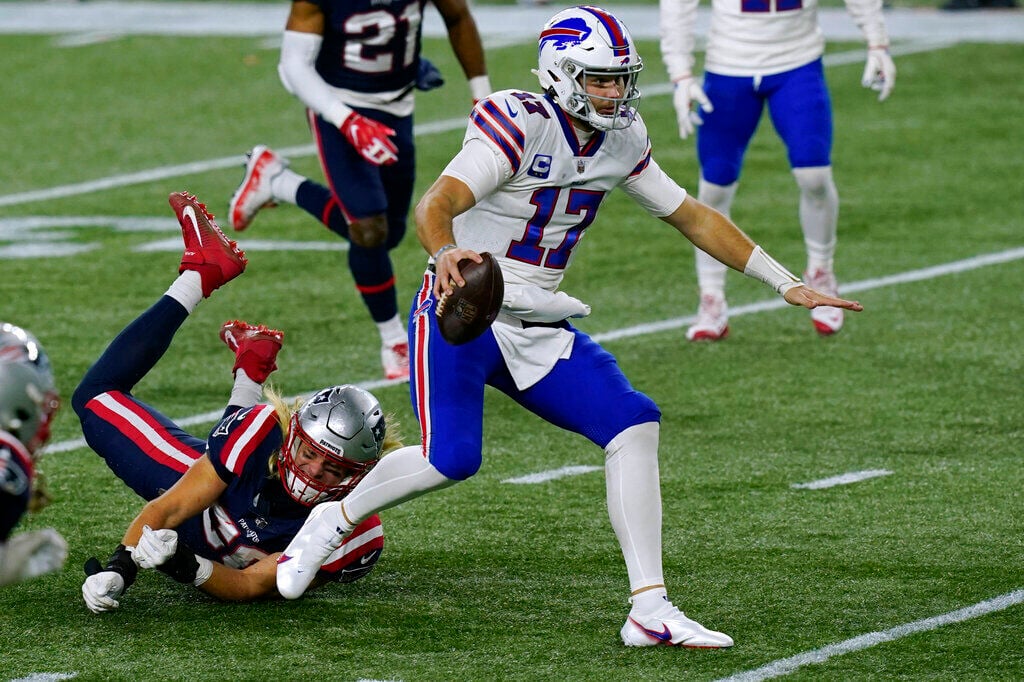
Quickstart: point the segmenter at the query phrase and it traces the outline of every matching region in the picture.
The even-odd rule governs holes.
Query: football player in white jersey
[[[674,97],[680,137],[686,139],[698,125],[697,148],[700,171],[698,199],[728,216],[737,189],[743,158],[767,102],[772,122],[786,147],[789,163],[800,192],[799,217],[807,253],[806,282],[820,291],[837,295],[833,261],[837,238],[838,196],[831,169],[832,113],[822,62],[825,41],[817,20],[817,0],[712,0],[711,21],[708,33],[703,83],[694,74],[694,32],[698,0],[660,0],[662,56],[675,86]],[[862,84],[879,92],[879,100],[887,99],[895,84],[896,69],[888,50],[888,36],[882,12],[882,0],[845,0],[846,6],[867,40],[868,50]],[[726,267],[698,248],[695,256],[700,298],[697,320],[686,332],[689,340],[720,340],[729,334],[725,289]],[[812,324],[823,337],[839,332],[845,319],[841,308],[822,306],[811,310]]]
[[[658,451],[660,412],[652,400],[632,387],[611,355],[568,321],[589,314],[589,306],[557,289],[576,247],[595,218],[604,196],[619,186],[651,214],[669,223],[694,243],[738,270],[768,283],[795,306],[832,305],[860,311],[861,305],[811,290],[761,250],[725,217],[688,196],[653,160],[645,125],[635,109],[640,97],[635,81],[643,65],[626,28],[606,10],[582,5],[556,14],[541,31],[538,75],[544,93],[505,90],[480,101],[472,113],[463,147],[416,208],[417,235],[432,258],[411,312],[410,335],[413,362],[410,385],[422,439],[421,444],[396,450],[373,469],[341,504],[320,504],[278,561],[277,588],[286,598],[300,597],[320,564],[362,517],[471,477],[481,465],[484,386],[489,384],[549,422],[586,437],[605,451],[608,512],[627,565],[632,607],[620,636],[628,646],[675,645],[703,648],[729,647],[734,640],[689,618],[669,601],[663,576]],[[498,259],[505,279],[505,298],[500,316],[481,337],[459,346],[450,345],[440,337],[434,312],[437,300],[463,280],[456,263],[465,257],[477,261],[485,250]]]

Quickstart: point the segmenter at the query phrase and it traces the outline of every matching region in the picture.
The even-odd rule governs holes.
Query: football
[[[453,292],[442,296],[436,307],[436,318],[441,335],[450,344],[459,345],[472,341],[484,333],[495,319],[501,307],[504,294],[504,285],[500,267],[490,254],[485,252],[480,254],[483,259],[480,264],[467,258],[458,261],[458,267],[465,281],[464,287],[455,286]]]

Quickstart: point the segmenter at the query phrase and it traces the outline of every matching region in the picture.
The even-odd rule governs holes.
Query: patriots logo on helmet
[[[554,50],[563,50],[585,41],[591,35],[591,29],[583,18],[572,17],[558,23],[542,31],[540,36],[539,49],[543,49],[546,43],[551,43]]]

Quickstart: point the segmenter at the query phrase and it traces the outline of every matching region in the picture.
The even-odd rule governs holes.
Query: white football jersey
[[[704,70],[717,74],[746,77],[771,75],[795,69],[823,56],[825,41],[817,16],[818,0],[711,0],[711,17],[707,40]],[[692,74],[694,41],[693,37],[698,0],[660,0],[660,21],[662,54],[672,81]],[[881,0],[846,0],[847,9],[871,46],[888,45],[888,38],[883,18]]]
[[[629,127],[612,131],[596,131],[587,138],[554,101],[545,95],[511,90],[499,92],[477,103],[471,115],[462,150],[443,172],[464,182],[472,191],[478,204],[454,219],[455,241],[462,247],[496,256],[506,281],[515,284],[534,284],[550,291],[556,290],[577,246],[596,217],[599,206],[610,191],[619,185],[650,213],[658,217],[669,215],[681,205],[687,194],[654,163],[646,127],[638,115]]]

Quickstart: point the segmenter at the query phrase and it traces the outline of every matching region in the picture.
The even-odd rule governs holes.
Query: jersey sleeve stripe
[[[154,460],[179,472],[185,471],[202,455],[170,434],[166,428],[136,402],[118,391],[99,394],[87,402],[86,408],[98,417],[112,426]]]
[[[513,173],[517,172],[521,164],[521,156],[509,141],[504,138],[499,130],[495,128],[492,123],[481,115],[477,110],[472,115],[472,121],[477,127],[492,143],[498,147],[508,160],[513,170]]]
[[[643,172],[649,165],[652,157],[650,147],[643,158],[631,172],[630,177],[636,176]]]
[[[507,137],[511,138],[517,148],[521,150],[524,148],[525,140],[524,134],[520,128],[493,101],[489,100],[483,103],[483,109],[493,121],[499,124],[507,133]]]
[[[234,429],[226,441],[221,451],[221,458],[225,467],[236,475],[240,474],[248,458],[262,442],[277,423],[277,416],[272,405],[262,404],[254,407],[245,417],[242,424]]]

